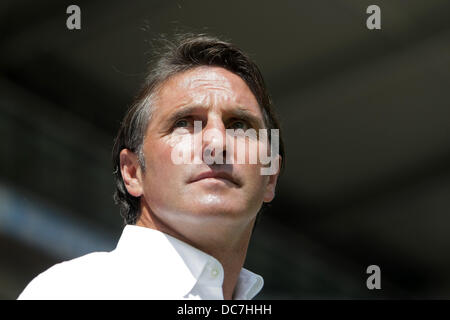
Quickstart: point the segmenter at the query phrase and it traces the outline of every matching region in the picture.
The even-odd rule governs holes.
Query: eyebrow
[[[263,121],[252,112],[246,108],[242,106],[238,106],[230,110],[223,112],[231,118],[235,118],[244,120],[250,123],[254,126],[258,128],[264,128],[265,126]],[[171,124],[178,120],[189,116],[203,109],[207,109],[207,106],[194,104],[192,105],[186,105],[179,108],[169,116],[166,122],[167,124]]]
[[[264,128],[265,126],[263,121],[252,112],[245,108],[240,106],[237,107],[237,108],[230,111],[229,112],[233,118],[236,118],[244,120],[250,123],[258,129],[260,128]]]

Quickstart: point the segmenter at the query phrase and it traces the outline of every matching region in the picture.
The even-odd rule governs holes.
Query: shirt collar
[[[120,254],[127,255],[127,259],[138,260],[142,267],[146,266],[156,274],[170,274],[167,286],[173,295],[174,290],[183,296],[188,295],[193,288],[199,281],[203,282],[204,269],[212,265],[216,266],[219,270],[219,276],[217,280],[218,285],[222,286],[223,280],[223,268],[219,261],[210,255],[205,253],[190,245],[160,231],[144,227],[133,225],[126,225],[123,231],[115,251]],[[253,299],[263,287],[263,278],[260,276],[242,267],[234,292],[233,298],[237,300]]]

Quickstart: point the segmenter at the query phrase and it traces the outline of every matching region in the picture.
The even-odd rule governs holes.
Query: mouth
[[[229,173],[223,172],[208,171],[200,174],[196,176],[191,180],[188,182],[191,183],[202,181],[220,181],[226,183],[230,183],[234,185],[239,187],[240,183],[231,175]]]

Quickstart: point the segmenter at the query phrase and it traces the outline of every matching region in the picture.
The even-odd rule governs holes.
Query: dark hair
[[[127,224],[135,224],[139,218],[140,210],[140,198],[130,195],[127,191],[122,178],[120,167],[120,153],[122,149],[128,149],[138,155],[139,163],[145,173],[145,160],[143,156],[142,147],[146,130],[152,114],[154,98],[161,86],[171,77],[179,73],[201,66],[217,66],[222,67],[239,76],[244,80],[256,98],[261,108],[265,124],[268,129],[279,129],[279,153],[282,158],[281,170],[284,165],[284,145],[281,133],[281,128],[273,110],[272,102],[260,71],[256,64],[240,49],[234,45],[214,37],[203,34],[184,34],[175,36],[175,40],[162,39],[162,45],[156,55],[155,62],[138,94],[125,116],[115,139],[112,154],[113,170],[116,186],[114,197],[115,203],[119,205],[122,216]]]

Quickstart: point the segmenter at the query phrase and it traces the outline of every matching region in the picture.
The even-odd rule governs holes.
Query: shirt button
[[[214,267],[211,271],[212,278],[213,277],[217,277],[219,273],[219,271],[215,268]]]

